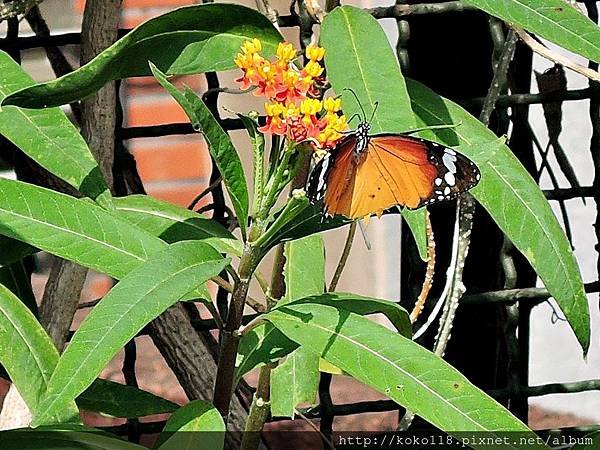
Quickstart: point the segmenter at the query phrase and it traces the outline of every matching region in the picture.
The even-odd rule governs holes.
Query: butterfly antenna
[[[354,97],[355,98],[362,113],[362,117],[359,117],[363,122],[366,121],[366,113],[357,95],[353,89],[349,88],[344,88],[343,91],[347,91],[351,92]]]
[[[360,120],[360,115],[357,113],[355,113],[355,115],[354,113],[348,121],[348,125],[349,124],[357,117],[359,117]]]
[[[369,121],[370,124],[373,120],[373,118],[374,118],[379,105],[379,103],[378,101],[374,103],[374,106],[371,117]]]

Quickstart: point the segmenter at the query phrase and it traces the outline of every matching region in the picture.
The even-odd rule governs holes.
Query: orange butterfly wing
[[[360,156],[358,162],[353,154],[354,145],[350,142],[338,149],[339,153],[328,179],[325,197],[325,208],[329,214],[340,214],[350,218],[360,218],[374,213],[378,214],[395,205],[400,205],[412,208],[419,207],[423,200],[430,198],[438,171],[429,159],[428,146],[421,141],[397,135],[383,135],[371,137],[367,151]]]
[[[309,175],[306,191],[309,198],[314,204],[322,200],[324,212],[331,215],[339,214],[354,219],[380,213],[393,206],[398,205],[413,209],[429,204],[454,198],[476,185],[481,177],[476,165],[469,159],[451,149],[430,141],[401,134],[391,134],[367,135],[368,127],[363,127],[343,139],[338,146],[318,162]]]

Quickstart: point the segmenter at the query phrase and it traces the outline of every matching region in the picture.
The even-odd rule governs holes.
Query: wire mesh
[[[508,349],[510,360],[519,362],[510,367],[509,382],[505,388],[487,391],[490,395],[501,401],[509,400],[526,405],[515,412],[527,421],[527,400],[532,397],[561,393],[575,393],[600,390],[600,379],[529,386],[526,377],[528,364],[529,314],[531,308],[550,297],[547,289],[533,286],[528,288],[508,289],[465,295],[460,301],[465,307],[483,303],[496,303],[508,306],[507,331],[515,337]],[[527,105],[574,101],[590,99],[589,115],[593,131],[590,147],[595,173],[594,185],[571,188],[556,188],[543,191],[549,201],[562,201],[580,197],[593,198],[597,209],[595,228],[597,238],[600,243],[600,83],[591,82],[587,88],[541,93],[516,93],[500,95],[496,104],[498,109]],[[367,9],[376,19],[396,19],[399,35],[396,49],[399,60],[405,69],[410,62],[405,46],[410,38],[410,28],[405,18],[412,15],[434,15],[465,12],[474,8],[459,1],[407,4],[401,1],[394,5]],[[364,401],[336,405],[332,400],[330,390],[332,375],[323,373],[319,386],[319,404],[315,407],[301,409],[302,414],[308,419],[320,419],[320,430],[325,435],[330,435],[335,417],[357,414],[398,410],[398,405],[390,400]],[[34,36],[19,36],[19,28],[17,19],[10,19],[6,37],[0,40],[0,48],[20,60],[20,51],[37,48],[51,49],[80,43],[80,33],[70,33],[53,35],[41,32]],[[189,123],[173,123],[161,125],[126,127],[120,122],[114,134],[119,148],[125,141],[137,138],[192,134],[196,132]],[[310,41],[315,20],[301,7],[297,12],[292,5],[291,14],[278,17],[279,27],[297,27],[302,45],[306,46]],[[225,130],[230,131],[244,128],[240,120],[220,117],[217,106],[220,94],[218,76],[212,72],[206,75],[209,92],[203,97]],[[141,433],[157,433],[163,428],[164,421],[141,423],[131,419],[126,425],[103,427],[108,431],[128,437],[137,442]],[[127,384],[136,386],[135,366],[136,350],[133,342],[126,347],[123,371]],[[227,222],[223,191],[214,197],[214,218]],[[216,328],[214,321],[195,319],[193,323],[197,330],[205,332]],[[598,22],[597,1],[583,1],[591,20]],[[596,426],[564,428],[563,432],[576,435],[600,428]],[[470,108],[481,106],[484,98],[469,98],[457,101],[463,106]],[[585,284],[586,293],[600,293],[600,281]],[[219,292],[220,308],[226,308],[226,291]],[[219,178],[218,170],[213,163],[211,183]],[[257,315],[248,315],[244,317],[245,324]],[[119,30],[120,37],[126,35],[130,30]],[[596,264],[600,274],[600,257]],[[520,376],[517,372],[519,366],[523,366]],[[597,65],[590,63],[590,67],[597,69]],[[95,302],[83,306],[92,306]],[[597,244],[595,250],[600,252]]]

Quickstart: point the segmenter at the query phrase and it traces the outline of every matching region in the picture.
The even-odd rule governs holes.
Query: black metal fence
[[[593,185],[571,188],[556,188],[543,191],[548,200],[562,202],[572,198],[584,197],[594,199],[597,211],[595,227],[596,239],[600,243],[600,84],[591,81],[588,88],[573,90],[561,90],[539,93],[526,92],[500,96],[496,104],[497,110],[539,104],[589,99],[589,117],[593,130],[589,149],[594,164],[595,176]],[[525,367],[521,374],[526,374],[529,361],[529,313],[532,307],[549,299],[547,289],[536,287],[489,291],[464,296],[460,301],[464,308],[479,304],[496,304],[506,306],[507,339],[513,343],[507,346],[509,361],[519,361],[514,367]],[[399,28],[398,57],[404,68],[410,63],[410,55],[406,48],[410,38],[410,23],[406,19],[413,17],[465,13],[474,9],[458,1],[410,4],[400,0],[395,5],[367,9],[377,19],[395,19]],[[20,36],[18,19],[9,19],[8,34],[0,40],[0,47],[19,61],[21,51],[28,49],[45,48],[56,71],[56,53],[62,46],[79,44],[80,33],[52,34],[39,15],[34,28],[36,36]],[[527,422],[527,400],[532,397],[561,393],[573,393],[600,390],[600,379],[533,386],[528,385],[526,377],[509,375],[506,387],[489,391],[490,395],[505,403],[510,400],[526,407],[512,410]],[[334,417],[372,412],[397,411],[399,405],[389,400],[355,402],[350,404],[333,404],[329,390],[332,375],[323,374],[319,389],[320,404],[315,407],[301,410],[306,419],[320,419],[320,431],[325,435],[331,434]],[[119,126],[115,133],[117,149],[125,149],[123,143],[134,138],[190,134],[195,133],[190,123],[173,123],[164,125],[133,127]],[[303,46],[308,45],[316,21],[300,2],[293,1],[288,15],[278,16],[279,27],[293,27],[297,29]],[[217,117],[219,113],[217,107],[220,90],[219,80],[216,74],[206,74],[209,89],[204,97]],[[214,213],[217,219],[227,223],[223,195],[214,195]],[[136,423],[136,428],[143,433],[155,433],[161,430],[164,422]],[[578,435],[600,428],[599,425],[556,430],[550,432]],[[481,106],[484,98],[452,98],[462,105],[473,110]],[[597,1],[581,1],[592,21],[598,22]],[[237,119],[221,118],[221,125],[228,130],[242,129],[242,124]],[[205,332],[216,327],[212,320],[194,320],[197,330]],[[110,431],[125,435],[131,431],[130,424],[108,427]],[[585,284],[586,293],[600,293],[600,281]],[[134,368],[135,351],[127,351],[125,367]],[[213,166],[211,181],[218,179],[218,170]],[[222,304],[227,295],[223,291],[218,294]],[[600,274],[600,258],[597,258],[597,267]],[[129,30],[120,30],[122,36]],[[589,67],[597,68],[592,62]]]

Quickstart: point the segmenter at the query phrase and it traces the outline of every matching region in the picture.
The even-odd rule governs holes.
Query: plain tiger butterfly
[[[479,182],[481,176],[477,167],[471,160],[452,149],[424,139],[403,134],[386,133],[369,135],[370,125],[366,120],[362,120],[355,131],[348,134],[329,152],[315,164],[309,175],[306,187],[307,196],[312,203],[323,203],[323,212],[328,215],[341,215],[351,219],[361,218],[375,214],[379,215],[385,210],[397,205],[413,209],[434,203],[453,199],[472,188]]]

